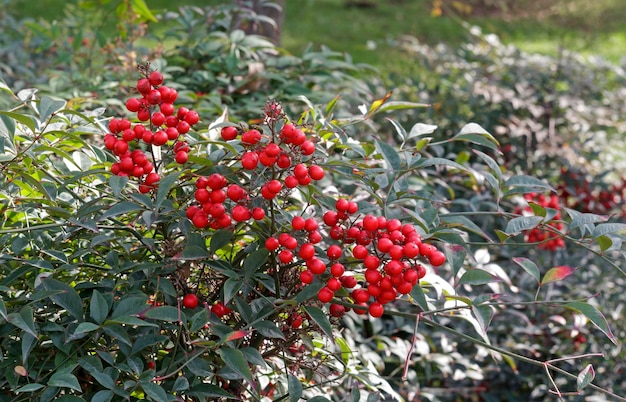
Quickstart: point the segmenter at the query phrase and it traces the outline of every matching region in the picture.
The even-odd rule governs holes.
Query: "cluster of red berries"
[[[536,228],[530,230],[525,233],[525,241],[529,243],[538,243],[538,249],[553,251],[557,249],[565,247],[565,243],[563,239],[557,232],[561,232],[564,228],[564,224],[561,220],[560,204],[558,195],[552,194],[548,196],[538,193],[528,193],[523,196],[527,201],[531,201],[544,208],[550,208],[558,211],[553,218],[547,225],[555,230]],[[515,213],[522,214],[532,213],[531,206],[517,207]]]
[[[392,302],[401,295],[409,294],[417,283],[426,273],[426,269],[419,260],[427,261],[433,266],[441,266],[445,261],[445,255],[433,246],[422,242],[422,238],[413,225],[403,224],[398,220],[366,215],[361,220],[353,219],[358,210],[358,206],[355,202],[340,198],[336,203],[336,210],[326,212],[322,218],[327,227],[330,238],[338,242],[327,247],[323,256],[315,246],[322,238],[318,229],[318,222],[313,218],[294,217],[291,223],[292,233],[282,233],[277,237],[269,237],[264,244],[268,250],[276,253],[281,264],[291,264],[297,256],[303,262],[306,268],[300,273],[300,280],[305,285],[313,283],[317,276],[326,284],[318,291],[318,300],[325,304],[340,296],[339,290],[346,289],[347,301],[363,306],[354,311],[361,314],[368,311],[371,316],[380,317],[383,313],[385,304]],[[342,304],[332,303],[329,308],[330,315],[340,318],[348,309]],[[302,237],[303,241],[299,242],[297,237]]]
[[[141,96],[129,98],[126,103],[127,110],[136,113],[136,117],[139,122],[133,125],[128,119],[112,119],[109,123],[110,133],[106,134],[104,138],[105,147],[110,150],[118,157],[119,161],[112,164],[111,171],[114,175],[134,177],[140,180],[139,191],[145,193],[155,188],[160,178],[154,165],[144,151],[140,148],[130,151],[131,143],[159,146],[171,144],[175,161],[180,164],[186,163],[188,159],[189,145],[180,137],[189,132],[194,124],[199,122],[199,114],[184,107],[175,108],[174,104],[178,94],[175,89],[163,85],[164,77],[159,71],[150,71],[148,65],[143,65],[139,68],[143,76],[137,83],[136,89]]]
[[[280,194],[284,194],[299,186],[305,186],[324,177],[324,170],[319,166],[308,162],[305,158],[310,158],[315,151],[315,144],[295,125],[286,123],[277,134],[263,134],[256,129],[241,130],[234,126],[222,127],[221,136],[226,142],[238,139],[245,149],[237,159],[247,174],[236,178],[236,182],[229,183],[225,176],[215,173],[207,177],[199,177],[196,181],[195,202],[187,208],[186,215],[198,229],[208,227],[213,229],[228,228],[233,221],[242,222],[252,220],[264,220],[267,211],[262,207]]]
[[[569,170],[563,166],[560,176],[562,180],[557,187],[557,192],[563,204],[569,208],[585,213],[590,213],[602,215],[618,213],[621,217],[626,218],[626,206],[623,201],[626,200],[626,178],[619,180],[607,187],[602,188],[597,181],[592,182],[589,177],[583,174]]]

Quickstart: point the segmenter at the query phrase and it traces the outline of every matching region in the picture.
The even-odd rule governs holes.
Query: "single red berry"
[[[136,87],[139,92],[143,95],[149,94],[152,90],[152,86],[147,78],[143,78],[139,80],[138,81]]]
[[[389,251],[393,245],[393,243],[390,239],[386,238],[380,238],[377,243],[377,249],[381,252],[385,253]]]
[[[308,168],[303,164],[301,163],[294,166],[294,176],[299,179],[308,176]]]
[[[300,150],[302,154],[306,156],[311,155],[315,152],[315,145],[312,141],[305,140],[300,146]],[[296,142],[294,138],[294,145],[295,143]]]
[[[186,294],[183,298],[182,303],[185,308],[191,309],[195,309],[198,305],[199,300],[197,296],[194,294]]]
[[[176,117],[180,120],[184,119],[185,115],[189,112],[189,109],[185,107],[179,107],[179,108],[177,111]]]
[[[238,222],[241,222],[249,220],[251,218],[251,214],[250,210],[246,207],[242,205],[237,205],[232,209],[231,214],[233,219]]]
[[[259,207],[256,207],[252,209],[252,218],[257,221],[262,220],[265,218],[265,211],[264,209]]]
[[[241,159],[242,167],[247,170],[252,170],[256,168],[258,164],[258,160],[259,158],[257,153],[252,151],[247,151],[242,155]]]
[[[154,135],[153,144],[157,146],[161,146],[166,144],[168,140],[168,136],[166,132],[162,130],[158,130]]]
[[[281,150],[279,146],[275,143],[269,143],[265,148],[264,150],[266,154],[270,157],[278,157],[280,154]]]
[[[371,304],[370,305],[368,309],[369,313],[372,317],[373,317],[377,318],[382,316],[384,312],[384,308],[381,303],[375,302]]]
[[[279,193],[282,189],[282,183],[280,183],[280,181],[273,179],[275,180],[271,180],[266,184],[267,186],[269,191],[275,194]]]
[[[274,251],[278,249],[280,244],[279,243],[278,239],[277,239],[274,237],[268,237],[265,242],[265,246],[268,251]]]
[[[188,160],[188,153],[184,151],[180,151],[175,154],[175,159],[178,164],[183,164],[187,162]]]
[[[300,217],[299,215],[292,218],[291,225],[294,230],[303,230],[305,226],[305,220],[301,215]]]
[[[429,262],[434,266],[440,266],[444,264],[446,259],[444,253],[440,251],[436,250],[436,251],[432,252],[430,256],[429,257]]]
[[[244,144],[249,145],[253,145],[257,144],[260,140],[261,138],[261,134],[258,130],[254,129],[252,129],[243,133],[241,137],[241,142]]]
[[[347,212],[349,205],[349,201],[345,199],[341,198],[336,201],[335,206],[336,210],[340,212]]]
[[[323,303],[327,303],[331,301],[334,296],[334,292],[330,289],[327,287],[323,287],[318,293],[318,300],[322,302]]]
[[[140,99],[136,98],[129,98],[126,102],[126,106],[127,110],[134,113],[139,111],[141,107],[141,103]]]
[[[328,249],[327,250],[327,255],[330,260],[336,260],[340,258],[342,254],[342,250],[343,251],[341,247],[337,245],[330,245]]]
[[[190,111],[185,115],[184,120],[187,123],[191,126],[192,126],[198,123],[199,119],[199,114],[195,111],[191,110],[193,111]]]
[[[314,277],[313,273],[309,270],[308,269],[304,271],[301,271],[300,275],[300,279],[302,283],[306,284],[310,284],[313,282],[314,278]]]
[[[326,269],[326,265],[323,261],[318,258],[313,258],[307,261],[307,268],[309,268],[313,274],[317,275],[321,275],[325,273]]]
[[[172,103],[162,102],[159,108],[160,108],[161,113],[165,116],[167,117],[173,115],[175,108],[174,110],[174,106]],[[162,94],[162,98],[163,100],[163,96]]]
[[[293,252],[289,250],[281,250],[278,255],[278,257],[281,263],[285,264],[290,263],[293,259]]]
[[[342,317],[345,313],[346,312],[346,308],[342,305],[336,304],[334,303],[330,305],[329,311],[331,315],[332,316],[338,318]]]
[[[228,141],[233,140],[237,137],[238,133],[238,131],[236,127],[231,126],[227,126],[222,128],[221,132],[221,136],[223,140]]]
[[[314,218],[307,218],[305,221],[304,229],[309,232],[312,232],[317,230],[319,226],[317,222]]]
[[[370,300],[370,296],[367,290],[360,288],[361,289],[356,289],[351,292],[351,295],[354,300],[358,303],[366,303]]]
[[[151,122],[155,127],[159,127],[164,124],[166,117],[162,112],[156,112],[152,114],[151,118]]]
[[[282,169],[286,169],[290,167],[291,165],[291,159],[287,154],[281,153],[278,157],[276,161],[276,165],[280,168]]]
[[[157,71],[154,71],[149,74],[148,79],[151,85],[156,86],[160,85],[163,83],[164,79],[163,74]]]
[[[342,284],[345,288],[350,289],[354,288],[357,284],[358,283],[357,279],[353,276],[344,276],[340,277]]]
[[[337,213],[334,211],[326,211],[323,216],[323,220],[326,225],[330,227],[337,225],[338,221]]]
[[[299,183],[297,178],[295,176],[289,175],[291,176],[287,176],[284,181],[286,187],[289,188],[293,188],[297,187]]]
[[[327,287],[333,291],[334,292],[338,291],[342,286],[341,281],[337,278],[333,277],[327,280]]]
[[[176,126],[176,130],[181,134],[186,134],[190,129],[190,124],[187,122],[183,120],[181,122],[180,120]]]
[[[241,200],[245,197],[246,193],[244,189],[238,185],[236,184],[232,184],[228,186],[227,191],[227,196],[233,201],[237,202]]]
[[[330,271],[332,276],[337,277],[337,278],[342,277],[345,272],[345,267],[343,264],[339,263],[335,263],[331,266]]]
[[[311,259],[315,256],[315,250],[314,246],[310,243],[305,243],[300,246],[300,248],[298,254],[303,260],[307,261]]]
[[[353,248],[352,253],[355,259],[365,259],[369,253],[366,247],[362,245],[357,245]]]

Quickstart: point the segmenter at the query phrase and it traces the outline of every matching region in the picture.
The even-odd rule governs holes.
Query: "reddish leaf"
[[[570,266],[559,266],[550,269],[546,273],[541,281],[541,285],[562,280],[571,275],[575,270],[575,268]]]

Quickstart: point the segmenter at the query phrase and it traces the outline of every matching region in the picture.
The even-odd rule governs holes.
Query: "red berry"
[[[390,239],[386,238],[380,238],[377,243],[377,249],[381,252],[385,253],[389,251],[392,247],[393,243]]]
[[[150,84],[154,86],[157,86],[162,84],[164,80],[164,79],[163,75],[159,72],[158,71],[154,71],[149,74],[148,79]]]
[[[289,168],[291,165],[291,159],[287,154],[281,153],[278,157],[276,161],[276,164],[279,168],[284,169]]]
[[[314,246],[310,243],[305,243],[300,246],[300,248],[298,254],[303,260],[307,261],[311,259],[315,256],[315,250]]]
[[[346,309],[343,305],[335,304],[334,303],[330,305],[329,311],[331,315],[332,316],[338,318],[342,317],[345,313]]]
[[[268,251],[274,251],[278,249],[280,244],[279,243],[278,239],[277,239],[274,237],[268,237],[265,242],[265,246]]]
[[[251,218],[251,214],[250,210],[246,207],[242,205],[237,205],[232,209],[231,214],[233,219],[238,222],[241,222],[249,220]]]
[[[336,225],[338,223],[338,219],[337,214],[335,211],[326,211],[324,214],[323,219],[324,223],[328,226],[332,227]]]
[[[261,138],[261,134],[258,130],[254,129],[253,129],[243,133],[241,137],[241,141],[243,144],[250,145],[254,145],[258,143],[259,142]]]
[[[373,317],[377,318],[382,316],[384,311],[384,308],[381,303],[375,302],[371,304],[370,305],[368,309],[369,313],[372,317]]]
[[[184,119],[185,115],[189,112],[189,109],[185,107],[179,107],[179,108],[177,111],[176,117],[180,120]]]
[[[300,275],[300,279],[302,283],[306,284],[310,284],[313,282],[314,278],[314,276],[312,272],[311,271],[307,269],[307,270],[301,272]]]
[[[176,130],[181,134],[186,134],[190,129],[190,124],[187,122],[183,120],[184,121],[179,121],[177,125],[176,126]]]
[[[331,301],[334,296],[334,292],[330,289],[327,287],[323,287],[318,293],[318,299],[323,303],[327,303]]]
[[[231,126],[227,126],[222,128],[221,132],[221,136],[223,140],[227,141],[232,140],[236,138],[238,134],[238,131],[236,127]]]
[[[258,164],[258,158],[259,160],[257,153],[252,151],[247,151],[242,155],[241,159],[242,167],[247,170],[252,170],[256,168]]]
[[[429,258],[431,265],[436,266],[440,266],[444,264],[446,259],[444,253],[440,251],[436,250],[437,251],[432,252]]]
[[[362,245],[357,245],[353,248],[352,253],[355,259],[365,259],[369,253],[366,247]]]
[[[290,263],[293,259],[293,255],[292,251],[288,250],[281,250],[279,254],[278,253],[278,257],[281,263],[285,264]]]
[[[340,258],[342,254],[342,250],[343,251],[341,247],[337,245],[330,245],[327,251],[327,254],[328,258],[332,260],[336,260]]]
[[[227,196],[233,201],[237,202],[244,198],[245,196],[245,191],[243,188],[236,184],[232,184],[228,186],[227,191]]]
[[[198,305],[199,300],[197,296],[194,294],[186,294],[183,298],[182,303],[185,308],[191,309],[195,309]]]
[[[305,220],[305,222],[304,229],[309,232],[312,232],[317,230],[319,225],[318,225],[317,221],[313,218],[309,218]]]
[[[304,155],[310,155],[314,153],[315,151],[315,146],[313,142],[306,140],[300,146],[301,153]],[[294,142],[295,144],[295,140],[294,138]]]
[[[313,258],[307,261],[307,266],[312,273],[316,275],[320,275],[325,273],[326,269],[326,264],[321,260],[317,258]]]
[[[299,179],[308,176],[308,169],[305,165],[300,163],[294,166],[294,176]]]
[[[152,90],[152,86],[147,78],[143,78],[139,80],[138,81],[136,87],[139,92],[143,95],[149,94]]]
[[[341,276],[340,279],[344,287],[349,289],[353,288],[358,284],[357,279],[353,276]]]
[[[339,291],[337,290],[341,289],[342,285],[340,280],[334,277],[331,277],[327,282],[327,287],[333,291],[334,292]]]
[[[347,212],[349,205],[349,201],[345,199],[341,198],[343,199],[338,199],[335,204],[335,207],[337,211],[342,212]]]
[[[271,180],[266,184],[269,191],[275,194],[279,193],[282,189],[282,184],[277,180]]]
[[[269,143],[265,148],[264,150],[266,154],[270,157],[278,157],[281,151],[280,147],[275,143]]]
[[[305,226],[305,219],[301,216],[296,216],[292,219],[291,224],[292,228],[295,230],[303,230]]]
[[[159,127],[164,124],[166,117],[162,112],[156,112],[152,114],[151,118],[151,122],[155,127]]]
[[[352,291],[351,295],[354,300],[358,303],[365,303],[369,301],[370,297],[369,293],[364,289],[356,289]]]
[[[188,160],[188,153],[183,151],[180,151],[175,154],[175,159],[178,164],[183,164],[187,162]]]
[[[126,102],[126,107],[128,111],[133,112],[137,112],[139,111],[141,107],[141,103],[140,99],[136,98],[129,98]]]
[[[171,116],[174,112],[174,107],[172,103],[163,102],[160,106],[160,110],[163,115],[167,117],[167,116]],[[163,94],[162,96],[162,101],[163,99]]]
[[[196,227],[201,229],[206,227],[208,224],[208,217],[206,213],[200,210],[193,216],[192,221],[193,225]]]
[[[199,116],[197,112],[195,111],[189,111],[185,116],[183,120],[191,126],[192,126],[198,123],[199,119]]]
[[[331,275],[338,278],[342,277],[345,272],[345,268],[343,264],[339,263],[334,263],[331,267],[330,269]]]
[[[166,144],[168,140],[168,136],[166,132],[162,130],[158,130],[154,135],[153,144],[157,146],[161,146]]]
[[[256,207],[252,209],[252,218],[257,221],[262,220],[265,218],[265,210],[259,207]]]
[[[297,178],[294,176],[290,176],[292,175],[288,176],[287,176],[284,181],[286,187],[289,188],[293,188],[297,187],[299,183]]]

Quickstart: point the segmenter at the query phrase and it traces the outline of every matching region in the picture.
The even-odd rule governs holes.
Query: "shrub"
[[[516,195],[549,189],[550,185],[529,176],[509,176],[483,151],[497,150],[497,140],[476,124],[469,124],[444,142],[473,148],[479,162],[437,155],[438,144],[425,139],[423,123],[406,132],[398,122],[391,121],[403,145],[397,148],[367,132],[373,125],[357,123],[410,104],[378,102],[348,119],[334,119],[335,100],[324,106],[311,106],[298,117],[286,114],[280,102],[269,100],[255,125],[241,121],[210,124],[211,117],[177,105],[178,97],[162,74],[143,64],[136,94],[126,102],[127,115],[108,119],[102,110],[76,111],[59,99],[3,87],[2,136],[2,196],[6,206],[0,236],[2,362],[2,390],[15,400],[89,400],[142,399],[162,401],[178,398],[206,400],[220,398],[329,400],[375,392],[395,399],[414,398],[416,393],[397,380],[403,365],[386,366],[405,357],[404,379],[423,380],[431,387],[482,380],[478,364],[487,351],[516,369],[515,359],[577,379],[556,366],[559,347],[533,355],[501,347],[499,340],[490,338],[490,323],[509,314],[522,314],[513,306],[526,304],[542,312],[555,308],[565,316],[585,317],[615,342],[609,325],[592,300],[550,297],[553,286],[575,272],[571,266],[555,267],[516,256],[517,276],[490,262],[482,248],[516,250],[524,232],[538,227],[552,231],[553,212],[535,205],[533,217],[516,214],[507,202]],[[559,236],[618,268],[621,226],[596,216],[572,214]],[[469,186],[485,198],[472,209],[460,210],[471,201],[456,199],[454,193],[466,194]],[[593,371],[588,368],[579,374],[578,388],[592,387]],[[535,294],[516,293],[516,284],[534,283]],[[577,386],[558,380],[553,384],[543,378],[554,392]],[[364,142],[347,134],[342,124],[363,131]],[[444,354],[431,355],[424,333]],[[450,335],[474,345],[478,352],[462,343],[450,347]],[[490,218],[494,225],[483,231],[478,215]],[[373,356],[366,333],[378,340]],[[596,356],[593,350],[578,357],[577,362]],[[402,333],[395,341],[384,334]],[[353,331],[340,331],[342,321]]]

